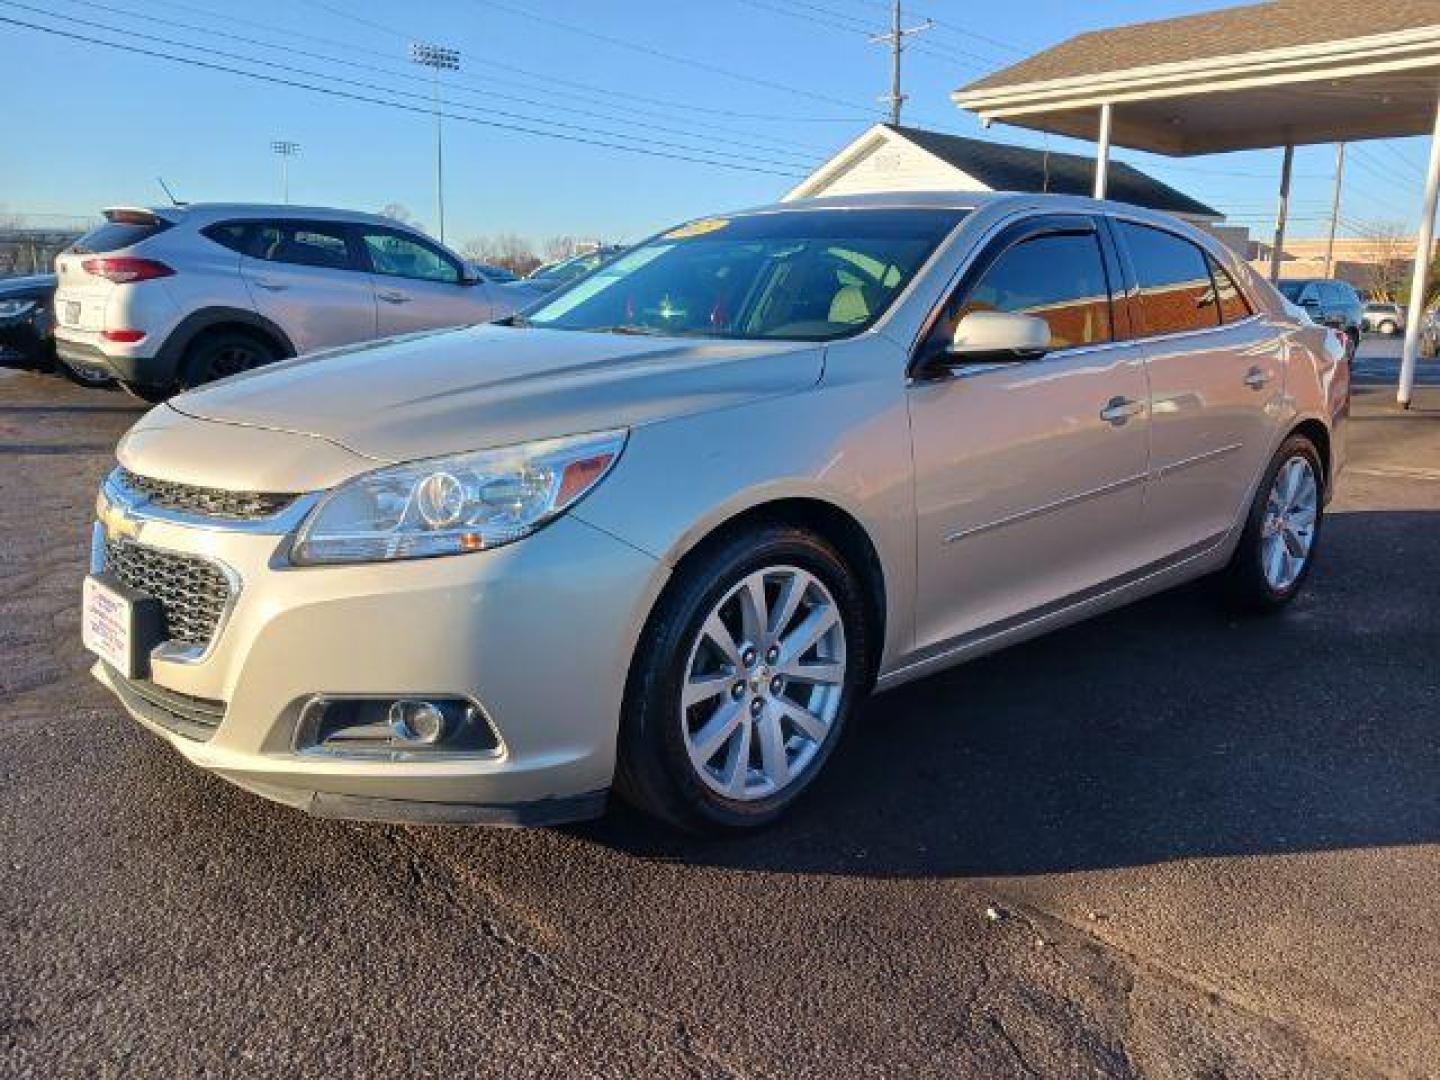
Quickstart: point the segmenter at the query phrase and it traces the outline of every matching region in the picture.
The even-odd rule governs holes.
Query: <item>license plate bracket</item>
[[[149,678],[150,652],[165,640],[166,632],[164,608],[158,599],[126,585],[112,574],[101,573],[86,577],[83,588],[82,639],[86,647],[129,679]]]
[[[64,311],[64,321],[67,326],[78,326],[82,318],[82,301],[66,301]]]

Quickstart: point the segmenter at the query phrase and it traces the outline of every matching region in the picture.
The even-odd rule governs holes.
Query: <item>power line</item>
[[[430,83],[429,79],[411,72],[323,54],[308,50],[231,33],[227,36],[231,41],[426,85]],[[732,145],[749,152],[758,144],[773,144],[776,148],[767,152],[795,159],[808,166],[815,155],[791,149],[795,143],[752,134],[746,140],[713,133],[700,134],[687,130],[652,124],[647,129],[694,140]],[[119,15],[139,14],[150,22],[198,34],[210,34],[210,28],[146,13],[132,12],[93,0],[66,0],[71,4]],[[542,109],[554,108],[545,102],[522,95],[452,84],[450,91],[480,98],[510,101]],[[610,122],[629,123],[634,117],[587,109],[566,106],[566,115],[586,116]],[[39,9],[11,0],[0,0],[34,13],[40,13]],[[557,122],[541,116],[539,122]],[[702,152],[709,152],[704,146],[693,148]],[[464,81],[464,75],[457,75],[454,79]],[[817,147],[815,153],[828,152]]]
[[[500,0],[481,0],[487,10],[497,10],[515,16],[529,19],[616,47],[665,60],[671,63],[694,68],[760,87],[847,108],[864,108],[843,99],[732,70],[706,61],[674,53],[652,46],[596,31],[505,3]]]
[[[135,45],[112,41],[1,15],[0,22],[61,38],[221,73],[240,76],[255,81],[309,91],[341,99],[376,105],[409,113],[432,115],[432,109],[397,101],[265,74]],[[714,160],[581,136],[568,135],[520,124],[478,118],[474,116],[445,113],[446,118],[489,128],[654,157],[759,174],[795,178],[805,175],[801,173],[759,168],[724,160]]]

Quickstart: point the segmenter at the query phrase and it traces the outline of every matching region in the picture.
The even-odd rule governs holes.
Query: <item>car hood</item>
[[[169,407],[190,417],[311,436],[380,462],[400,461],[590,431],[632,426],[803,390],[819,381],[824,349],[810,343],[709,341],[559,331],[489,325],[421,334],[303,356],[172,398]]]

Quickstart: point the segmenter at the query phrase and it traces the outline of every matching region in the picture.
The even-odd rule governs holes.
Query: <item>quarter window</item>
[[[271,222],[262,224],[258,228],[253,250],[256,257],[263,260],[311,267],[342,270],[352,268],[344,226],[321,223],[295,222]]]
[[[1196,245],[1171,233],[1130,222],[1116,222],[1132,262],[1139,287],[1138,299],[1143,331],[1146,335],[1163,335],[1216,327],[1220,322],[1220,310],[1205,253]]]
[[[1220,310],[1221,321],[1228,324],[1247,318],[1254,313],[1250,304],[1227,270],[1211,257],[1207,255]]]
[[[391,232],[377,231],[361,233],[375,273],[385,275],[455,284],[461,280],[460,267],[438,251],[411,238]]]
[[[962,317],[973,312],[1002,312],[1029,315],[1044,319],[1050,327],[1052,348],[1060,349],[1111,341],[1112,327],[1109,290],[1101,252],[1096,234],[1088,232],[1041,235],[1022,241],[1004,251],[965,294],[962,302],[947,309],[939,331],[951,339]]]

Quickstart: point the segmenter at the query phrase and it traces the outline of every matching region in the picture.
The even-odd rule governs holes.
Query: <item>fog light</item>
[[[433,745],[441,741],[446,735],[447,723],[445,714],[441,708],[429,702],[403,699],[393,703],[388,710],[388,722],[395,737],[405,742],[426,745]]]

